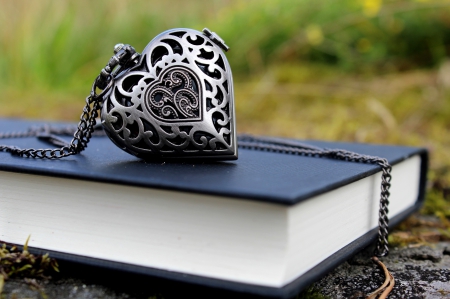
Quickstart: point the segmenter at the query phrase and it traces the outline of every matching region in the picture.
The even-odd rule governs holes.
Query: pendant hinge
[[[230,48],[225,43],[223,39],[219,37],[216,33],[211,31],[207,28],[204,28],[203,31],[204,34],[216,44],[225,51],[227,52]]]
[[[127,44],[116,44],[114,48],[114,56],[112,56],[107,65],[101,71],[99,76],[96,81],[96,87],[101,89],[105,89],[108,85],[111,80],[120,72],[124,70],[128,69],[134,66],[138,63],[140,57],[140,53],[136,52],[136,50],[131,46]]]

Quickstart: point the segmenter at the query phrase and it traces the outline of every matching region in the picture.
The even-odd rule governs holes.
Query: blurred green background
[[[0,0],[0,116],[75,121],[79,116],[92,82],[111,57],[114,45],[120,42],[132,44],[139,52],[157,34],[170,28],[187,27],[199,30],[206,27],[218,33],[232,49],[227,54],[234,76],[238,131],[258,134],[345,141],[400,144],[427,147],[432,154],[428,200],[423,212],[438,215],[446,227],[442,235],[450,236],[450,1],[314,0],[182,1],[132,1],[124,0],[102,1],[36,1]]]

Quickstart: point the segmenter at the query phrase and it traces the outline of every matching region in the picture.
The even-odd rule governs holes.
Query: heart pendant
[[[237,159],[237,148],[232,74],[230,66],[221,48],[228,50],[224,42],[214,33],[205,28],[202,32],[190,29],[173,29],[164,32],[153,39],[144,49],[136,66],[116,76],[110,91],[103,103],[101,114],[102,124],[109,138],[119,147],[125,151],[143,159],[160,158],[210,158],[219,160]]]

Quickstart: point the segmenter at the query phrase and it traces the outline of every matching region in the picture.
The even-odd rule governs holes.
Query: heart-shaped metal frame
[[[117,146],[129,153],[144,159],[157,158],[207,158],[221,160],[237,159],[237,148],[232,74],[230,66],[221,48],[228,49],[219,37],[205,28],[204,33],[195,30],[181,28],[166,31],[157,36],[149,43],[141,54],[139,62],[135,67],[116,77],[109,96],[104,101],[101,115],[103,127],[110,138]]]

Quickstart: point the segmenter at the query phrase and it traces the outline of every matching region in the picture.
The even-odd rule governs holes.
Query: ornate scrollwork
[[[153,116],[164,121],[190,121],[201,120],[201,90],[199,90],[200,84],[194,73],[187,69],[183,69],[175,66],[174,68],[166,70],[167,71],[159,76],[163,79],[150,84],[145,92],[145,101],[147,109],[153,114]]]
[[[131,70],[118,77],[111,93],[103,104],[102,119],[106,133],[117,145],[126,151],[142,158],[159,156],[170,157],[211,157],[223,159],[237,159],[232,75],[227,59],[220,48],[204,34],[190,29],[174,29],[162,33],[149,43],[142,53],[139,64]]]

